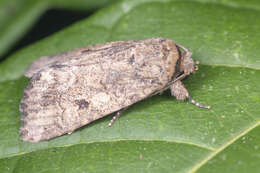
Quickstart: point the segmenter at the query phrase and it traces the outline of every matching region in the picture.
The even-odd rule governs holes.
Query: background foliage
[[[92,10],[110,4],[89,17],[27,47],[15,52],[6,59],[0,63],[0,172],[134,172],[260,172],[260,129],[259,125],[260,89],[260,60],[258,47],[260,43],[260,23],[258,19],[260,15],[260,1],[256,0],[247,1],[243,0],[188,0],[184,1],[170,0],[156,0],[88,1],[79,0],[75,1],[63,0],[46,1],[42,0],[25,0],[9,1],[0,1],[0,55],[4,55],[25,33],[46,10],[52,8],[61,8],[84,11]],[[100,43],[116,40],[125,40],[142,39],[159,36],[172,39],[193,51],[193,58],[201,62],[198,72],[183,82],[193,97],[198,101],[212,106],[211,110],[200,109],[186,102],[179,102],[170,96],[169,92],[142,101],[129,108],[111,128],[106,127],[112,115],[106,117],[78,130],[70,135],[65,135],[47,142],[34,143],[24,142],[19,139],[20,116],[19,109],[19,103],[23,95],[23,91],[29,80],[23,77],[23,72],[32,61],[40,57],[91,44]]]

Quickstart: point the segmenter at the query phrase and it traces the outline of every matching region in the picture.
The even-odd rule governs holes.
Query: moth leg
[[[187,90],[184,86],[180,80],[178,81],[177,81],[171,85],[170,90],[171,88],[171,95],[176,97],[177,101],[178,100],[184,101],[185,99],[189,99],[190,102],[199,107],[207,109],[210,109],[210,106],[204,105],[197,102],[190,96]]]
[[[120,110],[116,112],[116,113],[110,121],[108,125],[109,127],[113,125],[114,123],[121,115],[127,108],[124,108]]]

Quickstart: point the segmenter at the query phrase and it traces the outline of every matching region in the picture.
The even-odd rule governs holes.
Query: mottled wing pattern
[[[131,44],[132,41],[118,41],[116,42],[111,42],[103,44],[99,44],[92,46],[88,46],[83,48],[79,48],[74,50],[61,53],[49,56],[45,56],[41,57],[33,62],[27,69],[25,73],[25,76],[31,78],[33,75],[42,70],[45,68],[50,68],[48,67],[54,64],[58,64],[69,60],[82,55],[82,53],[91,52],[95,52],[100,50],[104,50],[108,49],[112,47],[116,47],[120,45]]]
[[[150,39],[143,41],[128,41],[111,44],[98,49],[86,50],[81,51],[81,55],[77,55],[63,62],[57,61],[49,66],[34,74],[29,84],[24,92],[24,97],[21,103],[20,108],[23,124],[21,128],[22,139],[27,141],[36,142],[53,138],[64,134],[73,132],[74,130],[91,122],[130,105],[149,96],[153,93],[163,88],[172,77],[172,66],[176,61],[177,54],[172,54],[172,49],[177,49],[172,41],[160,38],[155,39]]]

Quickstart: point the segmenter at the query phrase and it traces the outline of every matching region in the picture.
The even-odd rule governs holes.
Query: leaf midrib
[[[150,142],[148,141],[157,142],[167,142],[181,144],[189,145],[200,148],[206,150],[210,151],[209,155],[202,160],[188,171],[188,173],[194,173],[198,170],[210,160],[214,158],[215,156],[228,147],[238,140],[240,138],[248,133],[258,126],[260,125],[260,121],[258,121],[253,124],[249,125],[244,131],[242,131],[236,136],[228,141],[227,140],[224,144],[217,148],[210,147],[195,143],[184,141],[161,139],[112,139],[100,141],[80,142],[79,143],[66,145],[54,147],[49,147],[36,150],[34,150],[27,152],[23,152],[7,155],[1,158],[0,159],[0,160],[5,159],[9,157],[21,156],[22,155],[40,151],[45,150],[56,148],[63,148],[68,147],[85,144],[102,143],[114,142],[125,141],[139,141]]]
[[[188,141],[178,140],[160,139],[126,139],[120,138],[122,139],[116,138],[118,139],[113,139],[94,141],[89,141],[81,142],[59,146],[48,147],[40,149],[38,149],[26,152],[17,152],[19,153],[5,155],[4,157],[0,158],[0,160],[7,158],[24,155],[24,154],[28,154],[34,152],[35,152],[52,149],[57,148],[63,148],[75,146],[79,145],[99,143],[110,143],[124,141],[137,141],[142,142],[140,141],[147,142],[167,142],[172,143],[189,145],[191,146],[200,148],[208,151],[211,152],[216,150],[216,148],[211,147],[204,145],[199,144]]]
[[[213,152],[211,153],[192,168],[191,169],[191,170],[187,172],[190,173],[194,173],[198,170],[210,160],[214,158],[215,156],[228,147],[235,142],[240,138],[248,133],[252,130],[260,125],[260,121],[258,121],[255,123],[250,125],[248,128],[241,132],[241,133],[230,140],[228,141],[224,144],[218,148]]]

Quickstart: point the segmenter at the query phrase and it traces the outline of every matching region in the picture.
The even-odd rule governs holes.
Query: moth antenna
[[[190,102],[197,106],[201,108],[209,109],[212,107],[205,105],[201,104],[197,102],[190,96],[186,97],[188,98]]]

